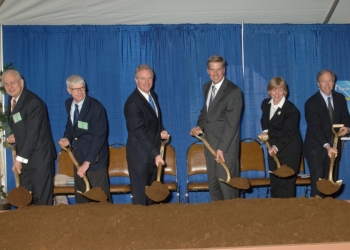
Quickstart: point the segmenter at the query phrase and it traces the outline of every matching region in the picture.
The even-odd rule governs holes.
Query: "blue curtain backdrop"
[[[186,181],[186,153],[188,146],[196,140],[189,135],[190,129],[195,125],[203,102],[202,85],[209,80],[206,70],[206,59],[213,54],[221,54],[227,61],[226,76],[240,87],[244,95],[244,112],[242,118],[241,138],[251,137],[255,138],[261,132],[260,121],[260,105],[262,100],[267,97],[266,89],[267,83],[273,76],[279,75],[287,81],[289,88],[289,98],[301,111],[301,122],[300,126],[303,136],[306,128],[303,105],[307,98],[317,91],[316,75],[319,70],[326,67],[334,70],[339,80],[349,80],[349,45],[350,37],[350,25],[244,25],[244,75],[242,74],[241,25],[191,25],[184,25],[147,25],[127,26],[123,25],[103,26],[3,26],[4,63],[11,62],[24,76],[27,88],[38,94],[47,103],[54,140],[56,143],[63,134],[67,117],[63,101],[70,96],[66,91],[65,80],[70,74],[81,74],[87,82],[89,96],[99,99],[106,108],[109,122],[109,143],[126,143],[127,134],[123,112],[123,105],[128,96],[135,89],[134,72],[137,65],[146,63],[152,66],[156,74],[155,91],[158,93],[165,127],[171,135],[171,142],[177,153],[178,178],[181,191],[181,201],[184,202]],[[350,195],[346,185],[350,180],[348,167],[350,160],[347,156],[348,147],[346,143],[341,165],[340,177],[345,185],[340,198],[348,199]],[[199,193],[190,195],[191,202],[206,202],[210,200],[207,193]],[[129,202],[129,195],[113,195],[114,203]],[[251,198],[264,196],[258,188],[246,196]],[[8,174],[8,191],[15,186],[13,176]],[[11,173],[11,153],[7,152],[7,171]],[[304,191],[298,188],[298,194]],[[250,172],[248,176],[256,174]]]

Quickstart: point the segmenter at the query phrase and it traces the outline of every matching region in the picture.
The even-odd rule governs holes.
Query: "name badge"
[[[87,122],[79,121],[78,119],[78,128],[85,129],[83,130],[88,130],[88,123]]]
[[[22,120],[22,118],[20,114],[20,112],[18,112],[12,116],[15,124],[16,123],[17,123]]]

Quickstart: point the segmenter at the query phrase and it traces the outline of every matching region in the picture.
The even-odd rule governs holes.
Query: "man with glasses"
[[[86,85],[84,79],[78,75],[71,75],[66,79],[67,91],[73,97],[66,100],[65,104],[68,116],[66,127],[63,138],[59,141],[61,145],[68,146],[70,142],[73,147],[73,153],[80,166],[78,171],[74,167],[74,182],[76,203],[86,203],[92,201],[77,193],[77,190],[85,190],[85,184],[82,178],[85,173],[90,181],[91,188],[100,187],[106,194],[111,203],[108,170],[108,143],[107,139],[108,129],[108,124],[105,110],[103,106],[100,102],[86,94]]]
[[[8,104],[8,122],[12,132],[7,139],[7,143],[16,143],[17,155],[14,160],[12,170],[17,171],[20,175],[20,184],[33,194],[33,205],[52,205],[53,199],[53,179],[54,161],[56,157],[56,152],[52,138],[46,106],[44,102],[36,95],[24,87],[24,81],[20,73],[16,70],[10,69],[3,72],[2,77],[3,85],[9,97]]]

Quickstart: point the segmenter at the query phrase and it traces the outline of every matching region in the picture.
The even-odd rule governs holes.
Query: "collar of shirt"
[[[210,88],[207,96],[206,103],[207,107],[209,107],[209,104],[212,91],[212,86],[215,86],[216,89],[215,96],[217,95],[220,88],[225,78],[224,76],[223,78],[219,83],[215,84],[214,85],[212,81],[212,85],[211,83]]]
[[[271,101],[270,99],[269,104],[271,104],[270,113],[269,119],[271,120],[275,113],[278,108],[282,108],[285,102],[285,97],[282,97],[281,101],[276,105],[273,104],[273,100],[271,97]]]
[[[320,92],[325,102],[327,107],[328,107],[328,97],[330,97],[331,103],[334,108],[333,100],[332,93],[331,91],[331,94],[329,96],[325,95],[320,89]]]
[[[148,96],[151,95],[151,92],[147,93],[144,92],[138,88],[137,88],[142,95],[144,96],[148,103]],[[153,97],[152,98],[153,100]]]
[[[76,103],[78,106],[79,111],[80,113],[83,104],[85,100],[85,97],[83,100],[78,103],[77,104],[73,98],[73,100],[71,106],[70,113],[70,117],[73,124],[74,117],[75,105]]]

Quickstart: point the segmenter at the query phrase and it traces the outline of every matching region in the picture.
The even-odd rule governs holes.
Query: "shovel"
[[[324,179],[319,179],[316,183],[318,190],[322,193],[326,195],[330,195],[338,191],[340,188],[342,184],[342,180],[339,180],[336,182],[333,181],[333,172],[335,159],[335,155],[333,152],[331,158],[330,162],[330,166],[328,180]],[[332,130],[335,136],[334,137],[333,148],[336,149],[338,143],[339,133],[335,132],[335,128],[341,128],[345,125],[343,124],[333,124],[332,126]]]
[[[160,180],[163,166],[160,162],[158,165],[157,173],[157,177],[156,181],[153,182],[151,186],[146,186],[146,193],[147,197],[156,202],[158,202],[162,201],[168,197],[169,193],[170,193],[167,185],[161,183]],[[169,138],[164,141],[165,142],[161,141],[161,145],[160,152],[162,158],[164,158],[164,151],[166,143],[169,141]]]
[[[273,171],[268,171],[271,173],[281,178],[286,178],[295,175],[295,171],[291,168],[286,165],[283,165],[281,166],[280,162],[277,156],[273,153],[271,154],[277,165],[277,170]],[[264,135],[266,136],[258,136],[258,137],[260,141],[265,143],[269,151],[270,149],[271,151],[271,146],[268,141],[268,135]]]
[[[246,190],[250,188],[250,184],[248,180],[245,178],[238,177],[232,178],[229,170],[226,164],[219,158],[219,162],[225,170],[227,174],[227,178],[225,182],[223,179],[218,179],[222,182],[223,182],[228,185],[237,189],[241,189]],[[201,140],[208,149],[213,155],[216,159],[216,153],[210,145],[204,138],[197,135],[194,135],[197,139]],[[200,133],[204,135],[204,133],[202,132]]]
[[[107,201],[107,196],[103,190],[102,191],[101,187],[97,187],[90,189],[90,185],[88,180],[86,176],[86,174],[84,174],[83,177],[82,177],[85,183],[86,187],[86,189],[84,193],[81,191],[77,190],[78,193],[91,200],[103,202]],[[68,153],[76,168],[79,169],[79,164],[75,158],[72,152],[72,148],[70,144],[69,143],[67,147],[65,147],[59,143],[59,146]]]
[[[28,190],[21,186],[20,185],[20,181],[19,174],[16,169],[14,169],[14,173],[16,185],[16,188],[12,189],[9,193],[7,197],[8,200],[10,204],[19,208],[22,207],[26,206],[30,204],[32,200],[32,195]],[[12,156],[13,162],[15,162],[16,154],[16,146],[6,142],[9,147],[11,148],[12,152]]]

